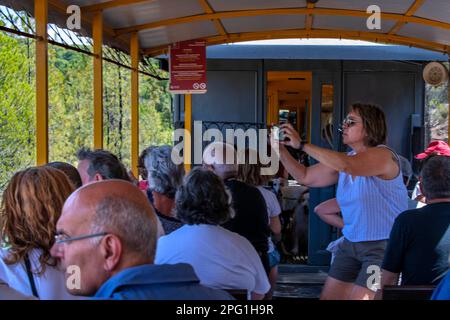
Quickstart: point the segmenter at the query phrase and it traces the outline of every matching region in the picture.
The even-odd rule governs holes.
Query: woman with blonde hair
[[[12,178],[4,191],[0,211],[0,279],[7,283],[9,287],[25,295],[34,296],[40,299],[70,299],[74,298],[66,290],[64,273],[58,269],[57,262],[50,254],[50,250],[54,242],[57,221],[60,217],[64,202],[74,190],[66,175],[60,170],[50,167],[32,167],[16,173]]]

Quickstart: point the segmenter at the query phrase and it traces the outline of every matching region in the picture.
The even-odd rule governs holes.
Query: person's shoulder
[[[217,232],[221,237],[225,238],[230,241],[237,245],[240,249],[244,249],[248,250],[248,248],[253,248],[253,246],[248,239],[237,233],[227,229],[220,226],[217,227]]]
[[[416,219],[421,216],[420,215],[421,210],[419,209],[411,209],[404,211],[397,216],[396,220],[404,222],[408,222]]]

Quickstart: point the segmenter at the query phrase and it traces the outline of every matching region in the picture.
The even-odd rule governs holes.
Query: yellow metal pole
[[[94,148],[103,148],[103,63],[102,56],[103,34],[103,22],[102,11],[94,12],[93,25],[92,24],[93,30],[94,56],[94,67],[93,71],[94,73],[93,77],[94,85]]]
[[[185,94],[185,102],[184,119],[185,129],[186,133],[184,139],[184,160],[185,172],[189,172],[191,168],[191,158],[192,154],[191,152],[192,148],[191,144],[192,130],[192,98],[191,94]]]
[[[37,165],[42,165],[48,163],[48,50],[47,33],[48,5],[47,0],[35,0],[35,12],[36,34],[37,38],[36,43],[36,115],[36,161]]]
[[[132,171],[135,177],[138,177],[138,168],[139,146],[139,71],[139,38],[137,33],[132,33],[130,43],[131,63],[132,67],[131,76],[131,163]]]

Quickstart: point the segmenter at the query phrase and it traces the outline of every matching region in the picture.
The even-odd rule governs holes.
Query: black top
[[[422,285],[437,284],[442,277],[444,277],[448,269],[448,262],[450,250],[450,202],[430,204],[419,209],[409,210],[404,212],[397,217],[393,226],[382,266],[383,269],[395,273],[402,273],[402,285]]]
[[[231,219],[223,225],[226,229],[235,232],[248,239],[259,253],[266,253],[268,249],[268,238],[270,234],[267,209],[265,201],[261,193],[257,188],[237,180],[232,179],[225,181],[225,184],[232,194],[233,202],[233,207],[235,211],[235,217]]]
[[[154,206],[154,201],[152,193],[149,189],[147,189],[146,193],[149,201],[154,209],[155,212],[160,221],[162,226],[165,233],[165,235],[169,234],[174,231],[183,226],[184,224],[183,222],[176,218],[167,216],[159,212]]]

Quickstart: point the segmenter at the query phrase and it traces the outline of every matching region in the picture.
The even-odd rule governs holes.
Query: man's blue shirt
[[[445,277],[444,277],[435,290],[433,294],[431,299],[434,300],[450,300],[450,273],[449,271]]]
[[[181,263],[172,265],[151,265],[149,264],[128,268],[118,273],[106,281],[99,289],[94,297],[96,299],[135,300],[228,300],[233,299],[227,292],[206,287],[201,285],[192,267],[188,264]]]

